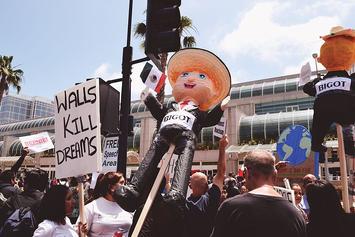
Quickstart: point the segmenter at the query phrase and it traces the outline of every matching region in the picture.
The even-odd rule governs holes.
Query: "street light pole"
[[[313,57],[315,61],[315,64],[317,76],[318,79],[320,76],[320,75],[318,71],[317,62],[318,54],[317,53],[313,53],[312,56]]]
[[[129,120],[131,97],[131,81],[130,74],[131,76],[132,58],[132,54],[133,50],[130,45],[131,35],[132,13],[133,4],[133,0],[129,0],[128,24],[127,33],[127,45],[123,48],[122,67],[122,79],[121,102],[120,125],[119,148],[119,152],[117,170],[122,173],[125,178],[126,176],[127,152],[128,144],[127,144],[129,129]]]

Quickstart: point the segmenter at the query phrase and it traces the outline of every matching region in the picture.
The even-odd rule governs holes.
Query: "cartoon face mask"
[[[172,93],[176,101],[178,102],[186,100],[191,100],[198,105],[202,105],[206,103],[214,96],[215,90],[214,85],[212,81],[207,74],[202,72],[196,71],[189,72],[184,72],[180,74],[177,79],[174,87]]]

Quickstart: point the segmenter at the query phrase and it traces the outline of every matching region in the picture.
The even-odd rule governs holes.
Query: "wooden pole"
[[[159,188],[165,173],[165,171],[168,166],[172,156],[173,156],[173,152],[175,148],[175,145],[170,145],[169,151],[164,156],[162,165],[156,178],[152,188],[149,194],[144,206],[131,237],[138,237],[138,236],[143,225],[147,215],[152,205],[156,195],[159,190]]]
[[[338,124],[336,124],[337,131],[338,145],[338,156],[340,164],[341,181],[342,187],[342,198],[344,210],[348,213],[350,213],[349,201],[348,186],[347,172],[345,154],[344,144],[343,137],[342,126]]]
[[[86,223],[85,217],[84,214],[84,189],[83,182],[79,182],[78,185],[79,204],[79,219],[82,224]],[[85,234],[79,230],[80,235],[81,237],[85,237],[87,235]],[[79,227],[80,229],[80,224]]]

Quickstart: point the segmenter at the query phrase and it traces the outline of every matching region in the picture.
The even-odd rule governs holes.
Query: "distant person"
[[[219,141],[219,154],[217,168],[217,173],[213,179],[213,183],[211,187],[212,188],[208,188],[207,176],[200,172],[196,172],[191,176],[189,185],[192,191],[191,195],[187,199],[187,204],[188,210],[186,216],[186,236],[200,237],[209,236],[212,230],[213,222],[215,217],[220,203],[221,193],[223,189],[224,178],[226,167],[226,163],[225,150],[229,142],[228,138],[225,134]]]
[[[273,185],[276,179],[275,157],[267,151],[258,150],[248,153],[244,161],[245,169],[246,186],[249,192],[242,195],[238,195],[223,202],[217,214],[213,231],[210,237],[222,237],[237,236],[258,237],[262,236],[279,237],[301,237],[306,236],[306,228],[305,221],[293,205],[287,200],[282,197],[274,190]]]
[[[73,227],[68,217],[72,213],[73,209],[73,201],[72,194],[68,187],[61,185],[55,185],[50,188],[46,193],[43,198],[40,206],[40,210],[39,215],[41,222],[38,226],[34,233],[33,237],[50,237],[54,236],[73,237],[78,237],[78,233]]]
[[[24,191],[18,194],[13,195],[12,197],[8,198],[4,204],[0,209],[0,226],[6,220],[13,211],[22,207],[30,207],[36,218],[38,216],[39,206],[48,182],[48,175],[46,171],[39,169],[35,169],[28,172],[25,177],[24,182]]]
[[[307,225],[307,231],[308,237],[316,237],[353,236],[355,223],[355,214],[351,213],[345,213],[341,205],[340,199],[338,193],[332,184],[326,181],[321,180],[317,180],[307,185],[306,189],[308,201],[310,208],[310,221]]]
[[[307,215],[309,215],[310,211],[309,205],[307,199],[306,187],[308,184],[313,182],[317,180],[317,178],[312,174],[308,174],[303,177],[303,183],[302,188],[303,194],[302,199],[299,205],[304,210]]]
[[[82,229],[87,235],[89,237],[110,237],[114,236],[115,232],[119,232],[123,234],[123,237],[127,237],[133,220],[133,214],[126,211],[118,205],[112,196],[116,189],[124,184],[125,180],[122,174],[117,172],[109,172],[104,175],[100,175],[97,180],[93,195],[93,200],[84,207],[84,212],[86,223]]]
[[[291,185],[291,189],[294,191],[295,199],[295,203],[297,208],[305,220],[307,224],[308,222],[308,216],[305,211],[304,211],[300,205],[302,198],[303,194],[302,189],[300,185],[296,183],[294,183]]]
[[[20,188],[15,187],[15,180],[16,174],[21,166],[25,158],[28,154],[29,152],[28,148],[24,148],[21,153],[21,156],[11,168],[11,170],[6,170],[0,173],[0,193],[2,193],[5,198],[8,198],[12,196],[21,192]]]

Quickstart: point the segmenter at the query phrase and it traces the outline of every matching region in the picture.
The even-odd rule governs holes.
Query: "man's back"
[[[223,203],[218,212],[214,229],[211,237],[219,237],[236,236],[234,235],[251,237],[270,236],[275,237],[280,236],[297,237],[306,236],[306,228],[304,220],[293,206],[288,201],[281,197],[269,196],[257,194],[246,193],[227,200]]]

